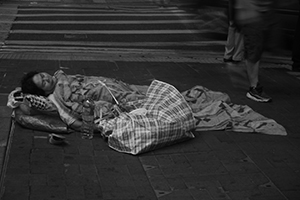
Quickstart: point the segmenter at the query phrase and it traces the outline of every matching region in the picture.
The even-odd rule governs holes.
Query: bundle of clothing
[[[48,116],[47,112],[52,113],[56,113],[58,120],[66,126],[71,124],[76,120],[81,120],[82,102],[87,97],[93,99],[95,103],[95,119],[94,123],[102,129],[102,133],[106,138],[110,147],[120,152],[129,153],[135,155],[146,152],[172,144],[189,139],[194,138],[193,131],[224,130],[228,130],[240,132],[254,132],[273,135],[287,135],[286,130],[282,126],[272,119],[267,118],[252,110],[249,106],[233,104],[227,94],[220,92],[210,90],[202,86],[196,86],[184,92],[180,92],[173,86],[167,83],[161,81],[155,80],[148,86],[131,85],[118,80],[109,78],[78,75],[67,75],[61,70],[55,73],[58,81],[54,93],[46,97],[42,97],[23,94],[23,100],[16,102],[15,94],[21,90],[14,90],[9,96],[8,105],[15,110],[19,109],[20,105],[25,104],[30,108],[41,111],[43,116]],[[22,116],[35,117],[23,112]],[[26,123],[19,120],[22,125],[26,127]],[[34,128],[34,124],[27,127]],[[46,131],[52,128],[48,127]]]

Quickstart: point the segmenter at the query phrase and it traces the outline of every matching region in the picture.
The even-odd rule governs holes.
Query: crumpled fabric
[[[240,132],[254,132],[272,135],[279,135],[283,136],[287,135],[285,128],[274,120],[266,117],[256,112],[246,105],[239,105],[232,103],[228,95],[224,93],[210,90],[202,86],[196,86],[188,90],[182,93],[182,94],[192,109],[194,116],[196,120],[196,131],[221,130],[226,130]]]

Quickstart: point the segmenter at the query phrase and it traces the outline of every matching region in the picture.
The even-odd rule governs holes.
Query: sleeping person
[[[82,125],[82,118],[83,102],[87,99],[92,99],[95,103],[95,117],[94,130],[103,133],[111,132],[107,137],[109,146],[118,151],[134,154],[134,155],[161,147],[174,142],[194,137],[191,130],[201,131],[220,130],[226,130],[240,132],[254,132],[275,135],[287,135],[286,129],[274,120],[267,118],[260,114],[254,111],[248,105],[239,105],[232,103],[228,95],[225,93],[210,90],[202,86],[197,85],[186,91],[180,92],[173,86],[167,83],[161,81],[155,80],[148,86],[131,85],[115,79],[98,76],[68,75],[60,70],[52,76],[44,72],[30,72],[23,77],[21,90],[30,101],[31,105],[35,105],[37,97],[44,96],[43,104],[51,108],[47,110],[55,111],[67,126],[79,132]]]
[[[91,99],[95,102],[95,108],[94,113],[99,117],[108,115],[116,104],[126,107],[127,109],[134,108],[134,103],[137,103],[139,100],[144,99],[148,86],[130,85],[115,79],[98,76],[70,75],[65,74],[62,70],[58,70],[53,76],[45,72],[29,72],[23,77],[21,82],[22,92],[26,94],[45,96],[53,102],[61,118],[67,125],[76,130],[80,130],[82,124],[81,120],[82,106],[84,100]],[[132,104],[129,106],[128,101]]]

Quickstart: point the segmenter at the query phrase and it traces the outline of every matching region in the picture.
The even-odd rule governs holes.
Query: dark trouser
[[[264,37],[263,36],[264,30],[263,26],[264,24],[260,21],[261,22],[257,22],[246,24],[241,27],[242,33],[244,36],[244,37],[245,59],[253,63],[255,63],[261,59],[261,57],[263,50]]]

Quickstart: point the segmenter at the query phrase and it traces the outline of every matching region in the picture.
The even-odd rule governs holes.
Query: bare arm
[[[82,128],[83,122],[80,120],[75,120],[74,123],[73,123],[70,125],[69,126],[70,128],[76,131],[80,131],[79,132],[81,131],[81,126]],[[95,133],[99,133],[101,132],[101,128],[99,128],[95,123],[94,125],[94,131]]]

